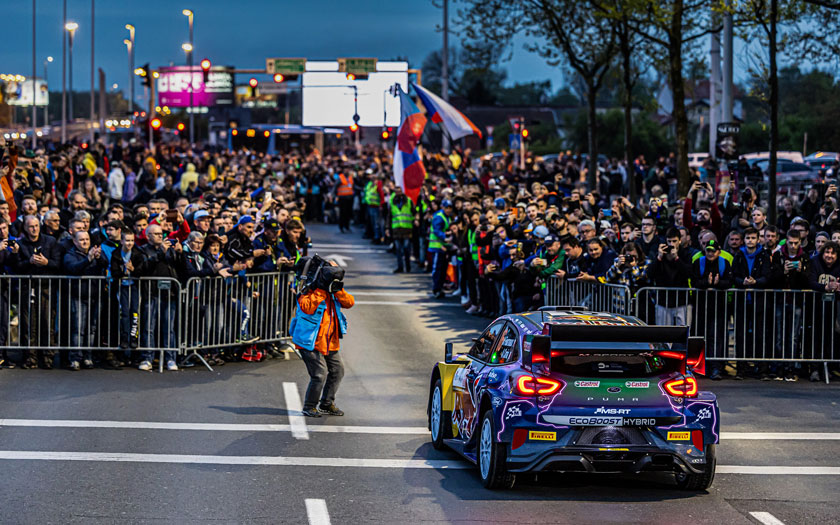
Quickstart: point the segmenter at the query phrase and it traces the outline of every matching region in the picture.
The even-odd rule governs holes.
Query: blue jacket
[[[299,302],[296,307],[295,317],[291,320],[290,329],[293,344],[303,349],[311,351],[315,350],[315,345],[321,323],[325,314],[327,305],[327,301],[322,301],[313,314],[306,314],[301,308]],[[334,304],[339,322],[340,333],[343,337],[347,332],[347,323],[346,318],[341,311],[341,307],[339,303],[331,293],[328,297]]]

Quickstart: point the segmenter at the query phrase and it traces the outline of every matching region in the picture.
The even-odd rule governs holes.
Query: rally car
[[[716,466],[715,447],[719,440],[719,412],[715,394],[700,390],[695,373],[702,373],[705,364],[703,338],[689,337],[688,326],[647,326],[635,317],[585,311],[578,308],[546,307],[539,311],[499,317],[475,340],[468,354],[452,355],[452,343],[446,343],[445,360],[435,365],[431,375],[427,417],[435,449],[449,447],[477,465],[482,483],[489,488],[511,488],[516,474],[548,471],[605,473],[655,471],[673,472],[679,488],[696,491],[708,489],[713,480]]]

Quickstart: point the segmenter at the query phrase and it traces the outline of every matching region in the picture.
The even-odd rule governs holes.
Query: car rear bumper
[[[509,457],[506,469],[510,472],[577,472],[600,473],[635,473],[650,471],[701,473],[705,460],[701,464],[693,465],[672,450],[665,450],[654,447],[633,447],[620,450],[590,447],[563,447],[548,450],[529,461],[523,462],[514,457]]]

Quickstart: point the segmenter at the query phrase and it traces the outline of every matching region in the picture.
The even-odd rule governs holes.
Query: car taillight
[[[552,395],[559,391],[563,384],[563,382],[548,378],[536,377],[528,375],[523,375],[518,377],[516,383],[515,390],[518,394],[527,396],[536,394],[541,395]]]
[[[696,397],[698,393],[698,385],[696,379],[693,377],[686,377],[682,378],[670,380],[663,385],[667,393],[676,397]]]

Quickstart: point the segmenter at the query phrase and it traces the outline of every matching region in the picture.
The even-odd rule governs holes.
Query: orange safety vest
[[[348,180],[344,174],[339,174],[340,182],[339,186],[337,188],[336,192],[339,197],[352,196],[354,192],[353,189],[353,180],[352,175]]]

